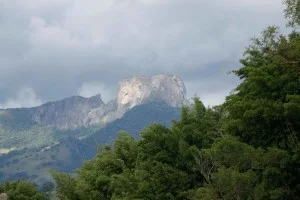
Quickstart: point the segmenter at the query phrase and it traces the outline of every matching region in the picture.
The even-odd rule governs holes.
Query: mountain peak
[[[174,75],[157,75],[149,77],[141,76],[136,76],[122,80],[119,82],[120,88],[118,96],[118,107],[124,107],[132,108],[137,105],[147,102],[153,102],[155,101],[159,102],[163,102],[175,107],[180,107],[184,101],[186,97],[186,89],[184,83],[178,76]]]

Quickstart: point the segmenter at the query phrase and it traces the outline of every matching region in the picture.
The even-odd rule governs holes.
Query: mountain
[[[72,172],[82,164],[83,162],[92,158],[96,155],[97,147],[100,144],[112,144],[113,140],[117,137],[118,132],[122,130],[127,132],[134,137],[138,139],[140,130],[153,123],[160,123],[169,126],[172,119],[177,120],[180,116],[180,108],[175,107],[165,104],[160,104],[153,102],[155,103],[150,103],[139,105],[126,112],[123,117],[112,122],[103,128],[97,131],[93,134],[83,139],[79,140],[72,137],[64,139],[55,145],[46,148],[26,149],[18,151],[14,151],[0,157],[0,182],[4,180],[13,180],[19,178],[26,178],[34,180],[36,183],[41,184],[52,180],[48,172],[49,168],[61,171]]]
[[[85,135],[91,127],[86,126],[86,119],[89,112],[94,108],[103,106],[104,104],[99,95],[90,98],[86,98],[78,96],[74,96],[60,101],[52,102],[47,103],[38,107],[30,108],[24,108],[0,110],[0,150],[11,149],[21,149],[26,147],[33,148],[51,144],[56,142],[58,140],[71,135],[75,137],[79,137]],[[98,127],[102,124],[98,124]]]
[[[172,119],[178,119],[181,105],[186,102],[186,90],[183,82],[179,77],[172,75],[159,75],[150,77],[132,77],[119,81],[119,93],[116,98],[105,104],[101,99],[101,95],[97,95],[89,98],[85,98],[80,96],[74,96],[58,101],[49,102],[37,107],[0,110],[0,181],[5,179],[28,178],[40,183],[50,179],[47,170],[50,168],[70,172],[81,165],[84,160],[90,159],[96,155],[97,144],[111,144],[120,130],[128,131],[132,136],[137,137],[140,130],[154,122],[169,125]]]
[[[89,123],[87,122],[88,116],[92,109],[102,107],[105,105],[101,98],[101,95],[97,95],[90,98],[85,98],[80,96],[76,96],[69,98],[65,99],[61,101],[47,103],[39,107],[35,108],[31,110],[32,115],[32,119],[34,122],[43,126],[51,127],[55,127],[59,129],[72,129],[85,126]]]
[[[27,147],[33,148],[50,145],[61,139],[71,136],[78,138],[87,136],[92,133],[97,129],[123,116],[129,110],[138,105],[151,102],[164,103],[174,107],[180,107],[185,100],[186,96],[186,90],[183,82],[179,77],[172,75],[158,75],[150,77],[132,77],[120,81],[120,87],[117,98],[105,104],[101,99],[101,95],[97,95],[89,98],[75,96],[58,101],[50,102],[34,108],[24,108],[0,110],[0,153],[12,149],[21,149]]]

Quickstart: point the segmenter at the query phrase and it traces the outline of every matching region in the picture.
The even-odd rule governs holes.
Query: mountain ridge
[[[151,102],[164,103],[173,107],[180,107],[186,100],[186,89],[183,81],[178,76],[172,75],[156,75],[151,77],[143,76],[134,76],[119,81],[119,91],[116,98],[106,103],[102,99],[100,94],[87,98],[80,96],[73,96],[57,101],[51,101],[39,106],[31,108],[24,108],[4,109],[0,110],[0,148],[1,152],[6,152],[12,149],[18,149],[27,147],[31,148],[40,146],[49,145],[63,138],[72,136],[78,138],[87,136],[93,132],[96,128],[100,128],[122,117],[127,112],[136,106]]]
[[[153,123],[159,123],[170,127],[172,119],[177,120],[180,118],[180,108],[173,107],[169,105],[155,102],[151,103],[139,105],[128,111],[120,118],[108,124],[104,127],[95,131],[84,139],[77,139],[73,137],[68,137],[60,140],[60,142],[47,147],[39,148],[26,148],[14,151],[0,157],[0,183],[5,180],[13,180],[23,178],[32,180],[40,185],[53,179],[51,177],[48,173],[49,169],[52,169],[71,173],[80,166],[87,160],[92,159],[96,154],[98,145],[111,145],[113,141],[117,136],[119,131],[125,131],[135,138],[139,138],[139,132],[145,127]]]

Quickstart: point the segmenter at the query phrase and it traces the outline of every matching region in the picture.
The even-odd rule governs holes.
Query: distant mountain
[[[60,171],[71,172],[77,168],[85,161],[90,159],[96,155],[97,145],[102,144],[112,144],[113,140],[117,137],[118,132],[122,130],[126,131],[135,138],[139,137],[140,130],[153,123],[159,123],[168,126],[170,125],[172,119],[177,120],[180,116],[180,108],[171,106],[165,103],[152,102],[136,106],[127,112],[120,118],[110,123],[100,130],[85,138],[80,140],[72,138],[72,137],[64,139],[55,145],[45,148],[29,149],[24,149],[20,151],[15,151],[6,155],[0,156],[0,182],[6,179],[10,180],[20,178],[29,178],[40,184],[47,181],[52,180],[47,171],[51,168]]]
[[[40,184],[51,179],[48,173],[49,168],[55,169],[61,171],[71,172],[78,167],[86,160],[90,159],[96,155],[97,145],[102,144],[111,144],[117,136],[117,133],[121,130],[129,132],[132,136],[138,138],[140,130],[153,123],[160,123],[168,126],[173,119],[178,119],[180,115],[180,107],[186,102],[186,90],[183,82],[179,77],[171,75],[158,75],[150,77],[132,77],[120,81],[120,88],[117,98],[105,104],[99,95],[88,98],[77,96],[70,97],[59,101],[49,102],[40,106],[32,108],[24,108],[0,110],[0,182],[6,179],[28,178],[33,180]]]
[[[78,96],[74,96],[60,101],[50,102],[38,107],[30,108],[24,108],[0,110],[0,149],[21,149],[26,147],[31,148],[39,147],[53,143],[54,143],[60,139],[71,136],[78,137],[85,135],[90,130],[91,126],[86,126],[86,119],[88,114],[93,108],[100,107],[104,105],[100,95],[89,98],[86,98]],[[102,125],[99,123],[96,128]]]
[[[77,138],[85,137],[91,134],[96,130],[115,120],[120,118],[129,110],[136,106],[151,102],[164,103],[173,107],[180,107],[186,98],[186,90],[183,82],[179,77],[171,75],[159,75],[150,77],[133,77],[126,79],[120,81],[120,88],[117,98],[105,104],[102,100],[100,94],[89,98],[75,96],[58,101],[50,102],[42,105],[38,107],[0,110],[0,153],[13,149],[34,148],[50,145],[70,136]]]

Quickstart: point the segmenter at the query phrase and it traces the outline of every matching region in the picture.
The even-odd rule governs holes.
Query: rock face
[[[184,83],[179,77],[172,75],[157,75],[150,77],[133,77],[120,81],[119,85],[120,89],[117,98],[106,104],[101,100],[101,95],[97,95],[89,98],[78,96],[71,97],[60,101],[50,102],[35,108],[23,109],[12,109],[4,110],[4,112],[13,112],[15,116],[20,116],[21,113],[27,124],[32,124],[61,129],[73,129],[86,126],[99,124],[102,125],[113,121],[121,117],[129,110],[136,106],[146,103],[157,102],[161,102],[174,107],[180,107],[186,99],[186,89]]]
[[[8,200],[8,195],[5,193],[1,193],[0,196],[0,200]]]
[[[152,101],[160,101],[168,104],[172,106],[177,107],[181,106],[183,102],[186,97],[186,89],[182,80],[178,76],[156,75],[158,76],[146,77],[134,77],[120,81],[120,89],[118,97],[118,107],[124,107],[132,108],[137,105],[147,102]]]
[[[156,75],[158,76],[146,77],[133,77],[120,81],[119,86],[119,91],[117,99],[110,102],[106,105],[102,107],[96,108],[91,111],[89,115],[89,120],[90,124],[105,124],[115,120],[116,119],[122,117],[125,112],[131,109],[136,106],[147,103],[156,102],[160,102],[175,107],[180,107],[186,99],[186,90],[185,86],[183,82],[179,77],[172,75]]]
[[[38,107],[32,109],[32,117],[33,121],[40,125],[59,128],[60,129],[71,129],[79,127],[86,126],[88,123],[87,119],[88,115],[92,109],[102,107],[105,105],[102,100],[100,95],[97,95],[90,98],[85,98],[80,96],[76,96],[72,97],[59,101],[54,102],[50,102]]]

